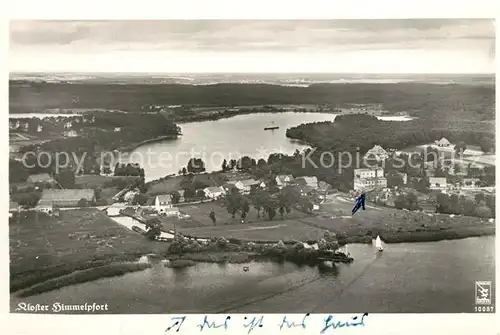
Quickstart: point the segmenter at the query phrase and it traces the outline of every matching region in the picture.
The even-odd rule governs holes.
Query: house
[[[236,181],[235,186],[241,193],[248,193],[253,189],[257,188],[261,182],[258,181],[254,179],[249,179],[245,180]]]
[[[155,204],[154,206],[158,213],[162,214],[166,213],[168,209],[172,208],[172,196],[169,194],[165,194],[161,195],[157,195],[155,199]]]
[[[54,207],[52,203],[46,202],[39,203],[36,205],[35,210],[35,211],[44,213],[50,215],[52,215],[54,212]]]
[[[363,189],[370,190],[377,188],[378,189],[387,187],[387,180],[384,176],[384,170],[381,168],[361,168],[359,169],[355,169],[354,172],[353,187],[355,190],[359,190]]]
[[[66,131],[62,134],[66,137],[77,137],[78,135],[76,131],[74,130],[70,130],[72,131]]]
[[[484,155],[484,153],[483,151],[471,149],[468,148],[464,150],[463,153],[464,156],[479,156]]]
[[[439,147],[449,147],[451,144],[447,139],[443,137],[443,138],[439,139],[441,140],[435,141],[435,144]]]
[[[64,128],[67,129],[71,129],[72,125],[72,123],[73,122],[69,121],[65,123]]]
[[[38,184],[53,183],[56,181],[47,173],[40,173],[42,174],[38,174],[30,175],[27,179],[27,183],[34,184]]]
[[[386,160],[389,156],[388,152],[379,145],[375,145],[374,147],[369,150],[368,151],[365,155],[365,157],[366,159],[373,158],[377,160],[378,161],[382,161]]]
[[[37,132],[42,132],[43,130],[43,126],[42,125],[38,125],[37,128]]]
[[[436,190],[437,189],[446,189],[447,187],[447,179],[443,177],[429,177],[429,188],[432,189]]]
[[[277,186],[280,188],[287,186],[293,180],[293,176],[291,175],[279,175],[275,178]]]
[[[121,127],[115,127],[114,130],[114,132],[120,132],[122,130]]]
[[[212,187],[208,187],[203,190],[205,194],[206,197],[210,199],[218,199],[225,195],[226,194],[226,190],[223,187],[219,186],[216,186]]]
[[[85,199],[88,203],[95,202],[95,193],[93,189],[45,189],[42,193],[41,197],[36,207],[51,208],[54,206],[63,207],[78,207],[80,200]]]

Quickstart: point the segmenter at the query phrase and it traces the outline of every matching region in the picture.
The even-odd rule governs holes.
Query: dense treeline
[[[401,149],[432,142],[444,137],[453,142],[463,141],[471,145],[479,145],[485,149],[492,149],[494,145],[494,139],[490,132],[479,132],[467,129],[461,131],[451,130],[434,130],[431,124],[421,120],[416,120],[404,122],[383,121],[374,116],[364,115],[347,115],[336,117],[335,122],[320,122],[303,124],[286,130],[286,137],[301,140],[317,148],[330,150],[334,152],[350,152],[355,153],[358,149],[361,154],[365,153],[376,144],[380,145],[385,148]]]
[[[308,87],[292,87],[262,84],[225,84],[192,86],[170,84],[146,85],[90,84],[36,83],[18,85],[11,81],[9,93],[10,113],[35,112],[50,108],[95,108],[118,109],[135,112],[141,110],[144,105],[172,105],[176,104],[187,105],[222,106],[288,104],[329,104],[333,106],[349,103],[381,103],[388,111],[406,111],[418,117],[438,117],[444,113],[459,119],[484,120],[494,119],[495,89],[493,85],[448,85],[417,83],[377,84],[315,84]]]

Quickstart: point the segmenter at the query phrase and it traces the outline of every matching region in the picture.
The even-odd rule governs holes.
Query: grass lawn
[[[113,261],[132,260],[145,253],[159,253],[165,251],[166,246],[159,242],[152,242],[147,240],[142,236],[119,225],[107,217],[97,209],[82,209],[78,210],[62,211],[59,219],[40,215],[37,223],[34,213],[29,213],[17,223],[11,223],[9,227],[11,288],[25,288],[30,283],[39,282],[41,278],[47,279],[66,274],[78,269],[91,267],[95,264],[103,265]]]
[[[183,212],[191,216],[191,220],[186,220],[186,225],[184,226],[182,221],[179,223],[179,227],[196,227],[213,226],[213,224],[209,216],[212,209],[215,211],[216,221],[216,225],[235,224],[241,224],[241,212],[236,213],[235,218],[229,213],[224,205],[223,200],[212,202],[213,201],[197,204],[180,206],[179,209]],[[260,217],[258,219],[256,209],[250,205],[250,210],[246,217],[246,223],[259,223],[268,221],[267,214],[263,219],[261,210]],[[297,219],[307,217],[307,214],[294,210],[289,214],[285,214],[284,219]],[[278,212],[274,220],[280,219],[280,215]]]
[[[282,240],[286,241],[297,240],[317,240],[323,236],[325,229],[318,228],[309,226],[295,220],[282,220],[279,219],[271,221],[247,224],[204,227],[179,229],[180,232],[189,235],[202,237],[223,236],[227,238],[235,238],[243,240],[274,241]]]
[[[131,183],[139,177],[133,176],[112,176],[90,175],[76,175],[75,178],[75,183],[83,188],[96,188],[98,187],[103,188],[105,183],[118,179],[122,179],[127,181]]]

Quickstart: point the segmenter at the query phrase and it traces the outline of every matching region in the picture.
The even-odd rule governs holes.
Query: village
[[[161,231],[169,233],[181,231],[194,236],[201,227],[213,227],[240,224],[271,224],[276,215],[290,224],[295,220],[316,218],[322,227],[339,232],[344,226],[335,227],[336,222],[351,219],[349,207],[353,205],[353,194],[340,191],[314,176],[268,175],[258,178],[248,170],[244,171],[234,168],[213,172],[190,173],[166,177],[146,184],[137,176],[114,176],[108,172],[95,175],[75,174],[73,186],[64,187],[52,176],[47,173],[30,175],[25,183],[16,184],[11,187],[10,217],[14,218],[24,211],[33,211],[58,218],[61,212],[89,208],[98,209],[111,218],[126,215],[145,225],[145,229],[137,229],[137,225],[126,227],[142,234],[158,223]],[[446,164],[446,158],[424,163],[424,177],[409,177],[407,173],[384,169],[384,163],[392,156],[397,157],[403,154],[422,156],[422,151],[398,152],[376,145],[364,156],[378,163],[374,167],[354,169],[352,180],[353,190],[368,190],[369,207],[378,206],[378,215],[382,207],[388,214],[401,209],[426,213],[433,215],[439,212],[452,215],[471,215],[459,212],[452,213],[440,207],[439,199],[443,194],[468,199],[479,209],[476,216],[493,222],[494,212],[494,196],[494,182],[485,181],[483,170],[488,169],[487,155],[476,149],[466,149],[461,157],[451,166]],[[39,198],[27,205],[15,203],[16,193],[37,190]],[[439,152],[454,153],[454,146],[443,137],[430,146]],[[284,238],[300,238],[303,233],[291,234],[281,229],[263,230],[268,233],[274,230],[277,240]],[[238,204],[231,206],[231,197],[238,197]],[[246,235],[255,235],[256,230],[251,228]],[[325,224],[325,218],[331,218],[331,225]],[[204,238],[211,232],[201,230]],[[422,189],[417,190],[414,185],[424,185]],[[276,203],[268,206],[265,201]],[[281,198],[287,198],[288,204]],[[236,234],[241,237],[243,231]]]

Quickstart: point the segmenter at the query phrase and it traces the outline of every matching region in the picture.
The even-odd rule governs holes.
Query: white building
[[[42,132],[43,130],[43,126],[42,125],[38,125],[37,128],[37,132]]]
[[[254,179],[249,179],[245,180],[236,181],[235,186],[241,193],[248,193],[254,188],[258,187],[260,184],[260,182]]]
[[[36,211],[48,214],[49,215],[53,214],[54,210],[53,205],[52,203],[45,202],[41,202],[35,207],[35,211]]]
[[[443,190],[447,188],[447,179],[443,177],[429,177],[429,188],[435,190],[439,190],[439,189]]]
[[[114,130],[114,132],[120,132],[122,130],[121,127],[115,127]]]
[[[377,188],[387,188],[387,180],[384,176],[384,170],[381,168],[375,168],[371,169],[367,168],[362,168],[360,169],[354,169],[354,176],[353,185],[355,190],[359,190],[364,189],[369,190]]]
[[[172,208],[172,196],[169,194],[165,194],[163,195],[157,195],[155,199],[155,208],[157,212],[161,214],[165,214],[168,210]]]
[[[369,150],[368,151],[365,156],[366,159],[375,159],[378,161],[382,161],[386,160],[389,156],[388,152],[379,145],[375,145],[374,147]]]
[[[444,137],[434,143],[439,147],[448,147],[452,144]]]
[[[76,131],[74,130],[70,130],[72,131],[66,131],[62,134],[66,137],[77,137],[78,135]]]
[[[220,186],[217,186],[213,187],[208,187],[204,189],[205,195],[207,198],[212,199],[218,199],[222,197],[226,194],[226,192],[224,188]]]
[[[280,188],[287,186],[292,180],[293,182],[293,176],[291,175],[279,175],[275,178],[277,186]]]

